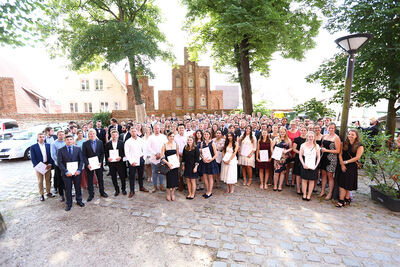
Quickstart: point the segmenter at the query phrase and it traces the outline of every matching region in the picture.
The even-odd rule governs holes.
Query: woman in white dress
[[[238,150],[238,146],[236,143],[234,134],[230,131],[227,135],[225,143],[223,150],[223,157],[221,169],[221,180],[227,184],[226,193],[234,193],[234,184],[237,183],[237,159],[236,154]]]
[[[256,138],[252,135],[252,128],[249,124],[245,129],[244,134],[240,137],[239,142],[239,160],[238,164],[242,166],[243,179],[244,179],[243,185],[251,186],[252,180],[252,170],[255,166],[255,155],[257,142]],[[250,179],[246,183],[247,178],[246,175]]]
[[[216,161],[218,165],[219,171],[221,172],[222,153],[225,143],[225,139],[220,129],[217,129],[215,132],[216,137],[214,139],[213,137],[213,142],[216,146],[217,152],[217,156]],[[214,177],[214,182],[216,186],[216,188],[220,188],[219,187],[220,174],[215,174]],[[213,126],[214,127],[216,124],[213,125]]]

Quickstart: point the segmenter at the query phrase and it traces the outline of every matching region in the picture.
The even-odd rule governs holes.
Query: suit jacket
[[[106,140],[106,131],[102,128],[95,128],[98,139],[100,139],[104,144]]]
[[[124,151],[124,142],[120,140],[118,140],[117,143],[117,148],[119,152],[119,156],[121,157],[121,160],[118,162],[108,162],[109,154],[110,154],[109,151],[112,150],[113,150],[112,141],[109,141],[105,146],[105,158],[108,163],[109,166],[111,166],[115,165],[120,164],[123,162],[122,158],[125,156]]]
[[[124,133],[121,133],[119,136],[119,140],[123,141],[124,144],[131,136],[130,132],[128,132],[125,137],[124,139]]]
[[[242,136],[241,130],[242,129],[238,128],[234,130],[236,131],[234,133],[237,138],[239,137],[240,139],[241,134]]]
[[[36,166],[39,162],[43,162],[43,156],[38,143],[36,143],[30,147],[31,159],[33,166]],[[50,148],[50,144],[46,144],[45,142],[46,155],[47,157],[47,164],[55,165],[54,164],[54,162],[51,156]]]
[[[96,139],[96,151],[93,151],[91,144],[91,140],[88,140],[83,143],[82,146],[83,159],[86,167],[89,163],[88,158],[95,157],[93,156],[98,156],[99,164],[100,162],[103,166],[104,154],[104,149],[102,140]]]
[[[73,162],[77,161],[78,163],[78,171],[81,172],[83,167],[84,159],[82,152],[82,151],[79,146],[74,145],[73,148],[72,158],[71,156],[67,149],[67,145],[59,149],[57,153],[57,162],[63,176],[67,176],[66,175],[68,171],[66,167],[68,162]]]
[[[111,131],[112,129],[116,129],[119,133],[120,135],[122,132],[122,126],[118,124],[115,126],[109,125],[108,130],[109,137],[111,140]]]

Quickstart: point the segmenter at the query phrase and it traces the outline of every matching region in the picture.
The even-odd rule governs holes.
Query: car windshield
[[[34,134],[33,132],[23,131],[25,132],[21,132],[14,135],[12,139],[15,140],[27,140],[31,139],[31,138]]]

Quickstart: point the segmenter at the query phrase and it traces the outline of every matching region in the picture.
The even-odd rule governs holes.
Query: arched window
[[[202,73],[200,77],[200,87],[202,88],[206,88],[207,86],[207,77],[205,73]]]
[[[178,107],[182,107],[182,98],[178,97],[177,99],[176,97],[176,106]]]
[[[175,77],[175,83],[177,88],[181,88],[182,86],[181,78],[179,74],[178,73]]]
[[[194,107],[194,97],[193,96],[189,96],[188,101],[188,103],[189,107]]]
[[[194,82],[193,78],[189,78],[188,82],[189,88],[193,88],[194,86]]]

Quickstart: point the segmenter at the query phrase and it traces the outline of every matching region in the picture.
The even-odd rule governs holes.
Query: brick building
[[[152,111],[154,111],[154,88],[153,86],[149,86],[148,81],[148,77],[146,76],[142,76],[139,80],[139,86],[141,90],[142,94],[141,94],[143,101],[144,99],[146,113],[147,112]],[[135,110],[135,107],[136,103],[134,94],[133,87],[130,82],[130,75],[128,71],[125,71],[125,83],[127,88],[127,92],[128,110]]]
[[[190,61],[187,48],[184,48],[184,64],[172,69],[172,90],[162,90],[158,91],[158,110],[163,110],[167,111],[172,110],[205,110],[210,109],[219,110],[223,108],[223,90],[210,90],[210,66],[200,66],[195,62]]]

